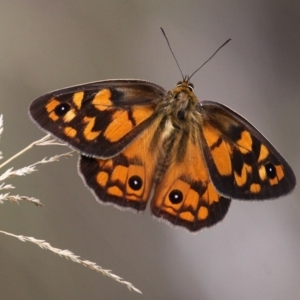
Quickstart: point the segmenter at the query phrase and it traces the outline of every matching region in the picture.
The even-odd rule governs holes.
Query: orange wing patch
[[[216,191],[210,179],[204,159],[198,144],[193,144],[189,138],[184,159],[180,164],[174,158],[171,164],[156,187],[151,204],[152,213],[157,217],[162,218],[176,225],[181,225],[192,231],[195,231],[212,225],[223,219],[229,207],[230,200],[223,197]],[[176,147],[182,147],[179,142],[174,148],[172,153],[177,153]]]
[[[153,109],[151,109],[146,107],[142,109],[139,107],[133,107],[132,110],[118,110],[112,113],[112,122],[108,125],[103,134],[106,139],[111,142],[115,142],[119,140],[131,131],[135,127],[137,126],[146,119],[147,119],[153,114]]]
[[[112,106],[113,104],[111,100],[111,91],[108,89],[101,89],[95,96],[92,101],[93,106],[97,109],[97,110],[102,111],[106,110],[108,106]]]
[[[216,166],[219,173],[220,174],[225,176],[233,174],[232,173],[232,169],[230,153],[231,155],[231,146],[226,142],[222,139],[222,133],[217,130],[209,124],[205,124],[207,125],[203,127],[203,134],[207,142],[209,149],[210,147],[211,154]]]
[[[101,202],[112,203],[122,207],[126,207],[138,210],[144,210],[149,198],[154,179],[154,173],[156,165],[158,152],[149,150],[153,135],[157,128],[157,123],[154,123],[133,142],[120,154],[115,157],[106,160],[86,157],[82,156],[80,160],[79,170],[85,182],[95,195]]]

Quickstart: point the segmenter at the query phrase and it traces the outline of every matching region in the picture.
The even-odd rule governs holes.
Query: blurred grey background
[[[0,1],[0,113],[4,115],[4,128],[0,148],[6,159],[44,135],[29,119],[27,110],[31,101],[45,92],[67,86],[91,81],[115,78],[138,78],[151,81],[170,89],[182,78],[159,28],[164,27],[184,74],[190,74],[202,63],[228,38],[232,38],[231,42],[192,79],[199,99],[221,102],[242,114],[260,130],[278,149],[293,167],[299,181],[300,167],[299,117],[300,99],[300,1],[269,0],[137,1],[57,1]],[[18,205],[7,203],[0,207],[0,229],[46,240],[56,247],[71,250],[82,257],[96,262],[132,283],[142,291],[143,295],[130,292],[123,286],[105,277],[30,244],[0,235],[0,299],[199,299],[203,300],[220,299],[273,299],[300,299],[300,206],[299,191],[277,200],[257,203],[234,201],[224,221],[197,234],[190,234],[186,230],[169,226],[152,218],[148,210],[143,214],[121,211],[113,207],[99,205],[83,184],[77,173],[77,154],[73,158],[39,167],[39,171],[29,176],[7,180],[18,188],[11,193],[37,197],[44,203],[43,209],[22,202]],[[16,168],[31,164],[44,157],[67,151],[61,147],[42,147],[31,150],[9,165]]]

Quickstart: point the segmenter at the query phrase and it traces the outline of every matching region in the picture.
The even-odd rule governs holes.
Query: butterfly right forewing
[[[30,113],[34,121],[44,130],[50,133],[61,140],[66,142],[71,146],[85,155],[106,158],[112,157],[120,152],[144,130],[153,122],[153,114],[157,106],[159,99],[163,98],[166,92],[160,87],[154,84],[138,80],[112,80],[98,82],[77,86],[56,91],[49,93],[33,101],[30,107]]]
[[[202,148],[206,161],[210,176],[216,188],[222,195],[238,199],[253,200],[272,199],[288,193],[296,186],[296,178],[290,166],[280,154],[262,134],[247,121],[239,115],[230,109],[218,103],[207,101],[201,103],[203,111],[202,141]]]

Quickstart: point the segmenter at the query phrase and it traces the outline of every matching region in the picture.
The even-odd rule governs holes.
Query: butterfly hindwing
[[[173,144],[170,162],[164,173],[155,187],[151,205],[152,213],[157,217],[167,220],[175,225],[180,225],[185,227],[191,231],[196,231],[202,228],[211,226],[223,219],[227,212],[230,204],[230,199],[223,197],[217,192],[212,183],[202,154],[200,148],[200,141],[198,131],[196,131],[194,140],[190,135],[186,139],[184,135]]]
[[[166,93],[161,87],[145,81],[133,80],[112,80],[98,82],[77,86],[56,91],[49,93],[33,101],[30,107],[30,113],[34,121],[38,123],[42,128],[86,155],[102,158],[112,157],[123,150],[130,142],[151,124],[153,120],[152,116],[156,106],[156,102]]]
[[[98,200],[103,203],[111,203],[120,207],[131,208],[139,211],[144,210],[149,199],[154,180],[154,176],[158,158],[158,145],[152,145],[156,129],[157,131],[158,122],[155,122],[148,128],[121,153],[110,159],[98,159],[81,155],[79,162],[79,172],[87,186],[91,189]]]
[[[234,198],[249,200],[255,200],[275,198],[288,193],[293,189],[296,183],[295,175],[289,165],[279,153],[252,125],[239,115],[228,108],[218,103],[206,101],[200,102],[203,110],[203,124],[202,128],[203,140],[202,147],[208,169],[213,183],[216,188],[222,195]]]

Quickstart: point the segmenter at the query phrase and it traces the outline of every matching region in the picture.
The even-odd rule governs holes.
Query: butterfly
[[[62,89],[48,93],[34,100],[30,106],[30,116],[42,129],[65,142],[80,153],[79,170],[83,180],[100,202],[114,204],[120,207],[143,211],[151,197],[151,210],[154,216],[194,231],[213,225],[223,219],[227,212],[232,199],[257,200],[276,198],[292,191],[296,184],[296,178],[290,166],[268,140],[245,119],[224,105],[215,102],[198,100],[187,76],[175,88],[167,92],[162,87],[150,82],[139,80],[109,80],[90,83]]]
[[[263,135],[241,116],[224,105],[209,101],[199,101],[194,92],[194,86],[189,80],[208,60],[190,76],[184,76],[174,89],[167,91],[159,85],[141,80],[108,80],[84,84],[53,91],[38,98],[31,103],[29,110],[30,116],[38,126],[80,153],[78,169],[83,181],[101,203],[113,204],[120,208],[128,208],[137,211],[144,211],[150,198],[151,211],[154,216],[193,231],[212,226],[224,218],[228,210],[232,199],[249,200],[260,200],[276,198],[291,192],[297,183],[292,169],[280,154]],[[173,56],[179,66],[165,34],[162,30]],[[228,39],[211,57],[215,55],[229,40]]]

